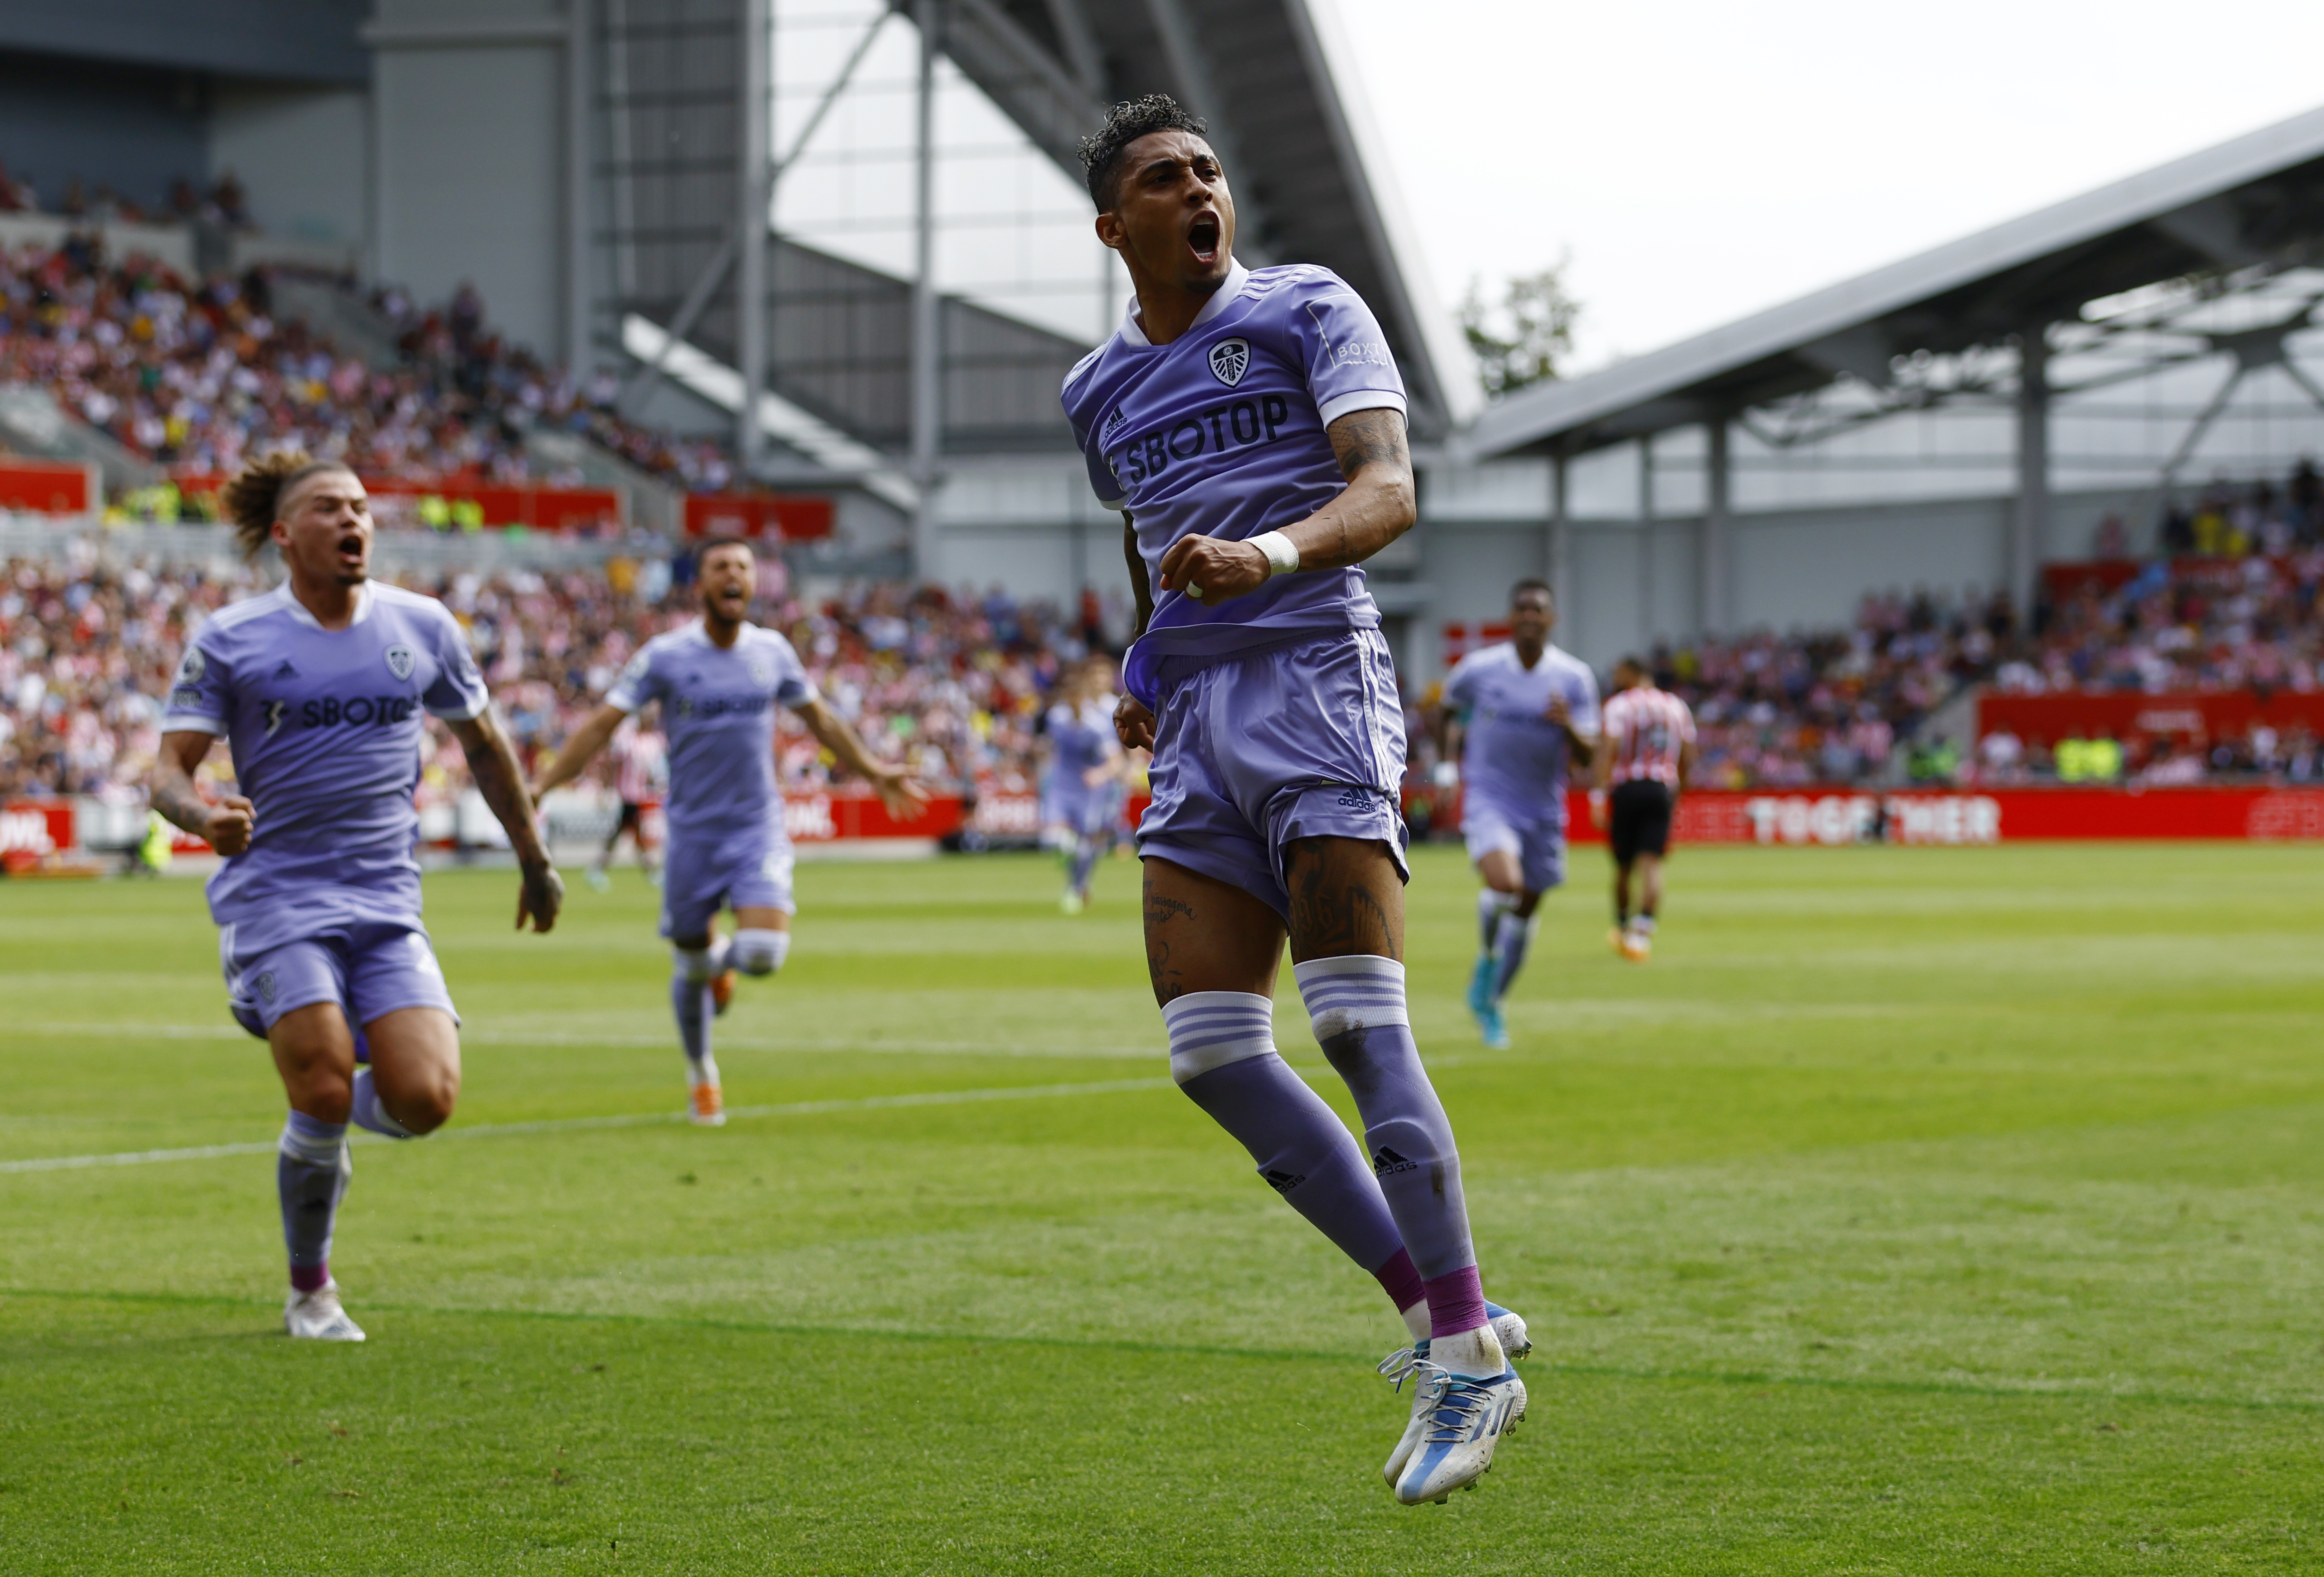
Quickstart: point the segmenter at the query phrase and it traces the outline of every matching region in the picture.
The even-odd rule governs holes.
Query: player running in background
[[[1111,846],[1123,813],[1126,760],[1115,736],[1111,664],[1102,656],[1093,656],[1072,670],[1045,716],[1045,734],[1049,743],[1049,802],[1052,823],[1062,835],[1068,877],[1059,907],[1068,915],[1082,913],[1087,902],[1094,864]]]
[[[203,624],[186,650],[167,703],[151,800],[160,813],[226,857],[207,887],[234,1018],[270,1045],[291,1108],[279,1144],[278,1190],[290,1269],[284,1324],[292,1337],[362,1342],[365,1333],[346,1314],[327,1262],[337,1211],[352,1175],[346,1139],[348,1122],[397,1139],[428,1134],[449,1119],[461,1080],[458,1019],[422,922],[415,805],[426,711],[444,720],[460,742],[477,787],[511,839],[522,872],[515,923],[546,933],[556,921],[563,893],[523,791],[521,772],[456,622],[438,600],[368,580],[374,527],[362,484],[343,466],[286,455],[246,469],[226,487],[224,499],[247,557],[274,543],[289,574],[274,591],[225,607]],[[220,734],[227,739],[238,789],[213,805],[198,794],[191,777]]]
[[[1689,707],[1679,697],[1657,687],[1643,661],[1626,656],[1613,670],[1616,691],[1603,707],[1604,741],[1598,772],[1599,790],[1591,796],[1593,818],[1610,812],[1609,844],[1615,865],[1614,893],[1616,926],[1609,939],[1617,951],[1632,962],[1645,962],[1650,954],[1662,891],[1662,872],[1676,797],[1691,780],[1697,759],[1695,724]],[[1633,914],[1631,898],[1633,867],[1639,876],[1638,906]]]
[[[1524,1414],[1524,1393],[1504,1346],[1523,1351],[1523,1323],[1484,1302],[1452,1130],[1408,1027],[1402,956],[1406,832],[1397,808],[1405,746],[1396,677],[1360,564],[1410,528],[1416,512],[1401,382],[1378,322],[1346,283],[1317,266],[1248,270],[1234,260],[1235,209],[1225,174],[1198,123],[1166,96],[1119,106],[1082,148],[1101,241],[1121,256],[1136,291],[1121,327],[1068,375],[1062,399],[1101,502],[1121,511],[1139,620],[1116,724],[1125,748],[1152,748],[1151,803],[1139,829],[1148,969],[1169,1036],[1172,1073],[1184,1092],[1248,1148],[1264,1180],[1384,1287],[1416,1340],[1388,1365],[1416,1379],[1415,1408],[1384,1471],[1403,1503],[1440,1499],[1488,1470],[1499,1435]],[[1317,1041],[1355,1096],[1370,1156],[1274,1048],[1272,994],[1286,936]]]
[[[659,883],[659,869],[643,827],[646,804],[659,798],[665,776],[666,750],[659,733],[642,727],[632,716],[617,728],[611,742],[616,770],[615,788],[619,803],[619,816],[604,846],[586,872],[591,888],[601,892],[610,889],[609,869],[616,847],[625,834],[631,837],[640,868],[650,882]]]
[[[669,787],[661,933],[673,945],[671,1002],[687,1067],[690,1117],[705,1126],[724,1123],[723,1098],[711,1036],[715,991],[730,972],[769,977],[780,968],[789,951],[793,863],[773,755],[774,706],[788,706],[842,764],[872,783],[893,816],[909,816],[927,798],[902,772],[875,762],[853,729],[822,699],[785,636],[747,622],[756,585],[756,558],[747,541],[713,539],[696,555],[702,618],[652,639],[632,659],[597,711],[567,742],[533,787],[535,799],[578,775],[628,717],[658,700],[668,745]],[[715,936],[713,917],[731,906],[737,928],[730,941]]]
[[[1485,885],[1479,894],[1480,950],[1466,1000],[1487,1047],[1506,1048],[1509,1043],[1501,1006],[1537,927],[1536,910],[1542,895],[1565,880],[1567,771],[1591,766],[1599,727],[1597,680],[1586,663],[1548,642],[1556,621],[1551,589],[1545,580],[1518,581],[1510,593],[1511,641],[1471,652],[1453,668],[1443,691],[1443,752],[1449,759],[1458,748],[1462,763],[1462,822],[1467,851]]]

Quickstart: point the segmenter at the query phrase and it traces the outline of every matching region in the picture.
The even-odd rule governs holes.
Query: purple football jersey
[[[1462,778],[1466,797],[1489,801],[1509,819],[1564,825],[1568,746],[1564,732],[1548,721],[1545,713],[1553,696],[1563,697],[1573,730],[1586,736],[1600,732],[1600,705],[1595,676],[1585,662],[1551,644],[1530,670],[1519,661],[1514,642],[1503,642],[1470,653],[1457,664],[1444,684],[1443,705],[1465,715]]]
[[[651,700],[662,703],[662,730],[668,740],[669,794],[665,814],[673,836],[724,834],[763,823],[779,813],[781,802],[773,761],[773,706],[802,706],[818,695],[792,644],[778,632],[744,623],[733,648],[722,649],[712,642],[698,621],[650,640],[632,659],[605,697],[608,704],[633,714]]]
[[[285,586],[222,610],[202,624],[180,661],[161,728],[226,735],[240,791],[253,800],[254,823],[251,846],[222,865],[207,886],[212,915],[244,951],[280,945],[331,926],[376,919],[414,920],[421,908],[415,808],[426,711],[452,720],[476,716],[490,702],[463,631],[441,602],[375,581],[359,589],[355,620],[345,630],[326,631]]]
[[[1402,383],[1377,319],[1351,289],[1329,270],[1302,264],[1250,271],[1238,263],[1186,333],[1165,346],[1151,346],[1139,326],[1135,301],[1120,329],[1068,375],[1062,400],[1100,501],[1130,514],[1151,584],[1169,547],[1189,533],[1243,540],[1296,522],[1330,501],[1346,486],[1325,432],[1331,421],[1359,410],[1406,408]],[[1151,622],[1127,659],[1125,686],[1151,706],[1155,665],[1167,657],[1218,656],[1329,632],[1378,627],[1379,616],[1360,567],[1278,576],[1250,594],[1213,606],[1176,591],[1159,593]]]

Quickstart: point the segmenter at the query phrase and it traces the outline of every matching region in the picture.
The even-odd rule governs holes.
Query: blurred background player
[[[1613,862],[1616,927],[1609,936],[1614,948],[1632,962],[1644,962],[1650,954],[1662,890],[1662,875],[1676,797],[1692,779],[1696,762],[1696,731],[1692,713],[1683,699],[1656,687],[1646,666],[1637,657],[1624,657],[1613,672],[1616,692],[1603,706],[1604,738],[1592,807],[1593,816],[1607,816]],[[1633,867],[1640,879],[1637,912],[1630,904]]]
[[[1390,1366],[1416,1379],[1414,1409],[1383,1471],[1404,1504],[1439,1499],[1479,1479],[1526,1404],[1494,1317],[1521,1352],[1523,1323],[1484,1302],[1450,1122],[1423,1066],[1408,1021],[1402,963],[1406,831],[1398,809],[1405,740],[1396,677],[1360,563],[1406,531],[1416,516],[1402,381],[1376,318],[1342,280],[1317,266],[1248,270],[1234,260],[1235,204],[1202,124],[1161,95],[1119,106],[1082,148],[1101,241],[1121,256],[1136,293],[1120,327],[1068,375],[1062,398],[1101,503],[1125,512],[1124,545],[1139,613],[1116,723],[1124,747],[1152,749],[1151,804],[1139,827],[1149,975],[1168,1030],[1173,1076],[1187,1094],[1248,1149],[1268,1185],[1383,1286],[1416,1340]],[[1338,1117],[1276,1053],[1272,993],[1286,936],[1316,1039],[1355,1095],[1371,1166]]]
[[[275,456],[240,474],[224,495],[246,557],[273,542],[289,575],[274,591],[226,607],[205,622],[185,652],[167,703],[152,806],[226,858],[207,887],[235,1019],[270,1045],[291,1108],[279,1144],[278,1189],[290,1268],[284,1324],[292,1337],[362,1342],[365,1333],[346,1314],[327,1264],[337,1212],[350,1179],[346,1124],[401,1139],[427,1134],[450,1117],[461,1079],[456,1014],[422,922],[415,802],[426,711],[447,722],[481,792],[509,836],[522,871],[515,922],[549,931],[563,896],[524,792],[521,771],[457,622],[438,600],[368,580],[374,527],[362,484],[341,466]],[[219,734],[227,737],[238,792],[209,804],[191,779]]]
[[[669,789],[660,931],[673,946],[672,1006],[687,1065],[690,1118],[699,1124],[720,1125],[725,1119],[710,1028],[733,973],[768,977],[780,969],[790,946],[793,860],[774,763],[774,706],[788,706],[842,764],[871,782],[891,813],[901,819],[927,801],[902,771],[875,761],[853,729],[822,700],[790,642],[779,632],[747,622],[756,590],[756,558],[748,542],[731,538],[711,540],[697,555],[701,618],[649,641],[625,668],[598,710],[569,739],[533,787],[534,799],[577,776],[629,716],[658,701],[668,745]],[[737,929],[730,941],[715,936],[713,917],[731,906]]]
[[[1116,739],[1112,715],[1119,698],[1113,694],[1111,665],[1103,656],[1092,656],[1072,670],[1046,715],[1044,733],[1049,745],[1048,807],[1068,875],[1059,907],[1068,915],[1081,913],[1087,903],[1094,865],[1111,847],[1120,825],[1126,792],[1127,757]]]
[[[1539,899],[1565,880],[1568,769],[1588,769],[1597,745],[1599,710],[1596,678],[1586,663],[1548,642],[1556,622],[1551,587],[1540,579],[1517,582],[1510,594],[1511,640],[1471,652],[1458,662],[1443,687],[1443,742],[1445,757],[1460,753],[1462,783],[1462,824],[1468,853],[1484,883],[1478,903],[1480,946],[1466,1000],[1486,1047],[1505,1049],[1509,1044],[1501,1003],[1521,966],[1536,927]]]
[[[659,798],[666,779],[666,752],[662,736],[632,716],[617,728],[611,742],[615,766],[615,788],[620,807],[616,824],[586,873],[592,888],[602,892],[610,889],[609,868],[615,851],[623,835],[630,835],[640,869],[653,884],[659,885],[659,873],[653,848],[646,834],[644,817],[649,804]]]

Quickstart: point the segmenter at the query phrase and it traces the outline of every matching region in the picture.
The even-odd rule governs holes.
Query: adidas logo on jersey
[[[1370,808],[1376,802],[1370,791],[1357,787],[1348,787],[1333,800],[1336,806],[1346,808]]]
[[[299,671],[290,660],[284,659],[276,669],[272,677],[278,679],[294,678],[298,677]]]

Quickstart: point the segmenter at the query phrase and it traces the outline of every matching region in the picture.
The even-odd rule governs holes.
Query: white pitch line
[[[882,1042],[856,1039],[810,1040],[746,1038],[722,1034],[716,1042],[720,1050],[824,1053],[852,1052],[905,1055],[982,1055],[1047,1059],[1138,1060],[1167,1056],[1167,1050],[1152,1047],[1125,1047],[1030,1046],[1017,1042],[955,1041]],[[242,1042],[254,1038],[237,1026],[74,1023],[12,1023],[0,1027],[0,1037],[77,1038],[208,1040]],[[662,1048],[674,1044],[671,1035],[576,1035],[562,1032],[530,1033],[464,1029],[461,1038],[466,1045],[497,1047]]]
[[[1172,1088],[1173,1081],[1166,1076],[1075,1084],[937,1092],[736,1107],[729,1110],[728,1118],[750,1120],[889,1109],[1090,1095]],[[277,1141],[266,1140],[189,1148],[0,1161],[0,1174],[34,1173],[266,1154],[277,1149]],[[481,1125],[442,1130],[439,1139],[493,1138],[576,1130],[660,1125],[687,1121],[685,1112],[654,1112]],[[347,1135],[353,1143],[384,1144],[398,1142],[359,1130]]]

